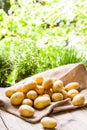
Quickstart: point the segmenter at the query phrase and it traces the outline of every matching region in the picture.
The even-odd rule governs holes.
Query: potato
[[[22,105],[26,105],[33,106],[33,101],[30,99],[26,99],[28,98],[24,99],[22,102]]]
[[[34,108],[30,107],[32,106],[26,105],[21,105],[18,110],[21,116],[28,117],[33,117],[35,112]]]
[[[48,106],[49,104],[50,106],[50,102],[51,102],[49,97],[43,96],[39,96],[41,97],[37,97],[34,101],[34,107],[37,109],[42,109]]]
[[[41,96],[49,97],[50,98],[49,94],[44,94]]]
[[[43,76],[39,76],[35,78],[35,80],[38,85],[42,85],[44,78]]]
[[[33,90],[30,90],[27,94],[27,98],[32,99],[30,100],[35,100],[37,97],[37,92]]]
[[[44,88],[45,89],[49,89],[53,86],[53,82],[51,78],[46,78],[46,80],[45,78],[42,84],[42,85]]]
[[[68,90],[74,89],[78,90],[80,86],[78,82],[72,82],[70,83],[65,86],[65,90],[70,91]]]
[[[24,97],[25,97],[23,92],[15,92],[10,98],[10,100],[11,104],[16,105],[20,105],[24,99]]]
[[[16,84],[18,85],[14,85],[13,87],[16,93],[17,92],[23,92],[22,86],[23,88],[24,84]]]
[[[80,94],[77,95],[73,98],[72,103],[74,106],[80,106],[84,104],[85,100],[85,99],[84,95]]]
[[[36,83],[32,78],[31,80],[29,80],[24,83],[18,84],[13,86],[16,92],[22,92],[27,93],[28,91],[33,89],[34,90],[35,89],[37,84]]]
[[[49,95],[51,99],[53,92],[52,88],[49,89],[46,89],[44,93]]]
[[[63,100],[63,96],[62,93],[53,93],[52,96],[52,101],[54,102]]]
[[[63,96],[63,99],[66,99],[68,97],[67,92],[67,91],[63,89],[61,92]]]
[[[41,95],[44,94],[44,87],[41,85],[37,85],[35,90],[36,90],[37,93]]]
[[[79,91],[75,89],[70,89],[72,90],[69,90],[67,94],[69,98],[73,99],[74,97],[75,96],[80,93],[79,92]]]
[[[5,95],[10,98],[13,93],[15,93],[15,91],[13,87],[8,87],[10,88],[6,88]]]
[[[26,93],[31,90],[33,90],[31,89],[35,90],[37,84],[36,83],[34,80],[30,80],[26,82],[22,87],[22,91],[25,93]]]
[[[53,92],[61,92],[63,89],[63,82],[60,80],[56,80],[53,85]]]
[[[54,119],[50,117],[43,117],[40,122],[44,128],[48,128],[51,129],[56,127],[57,125],[57,121]]]

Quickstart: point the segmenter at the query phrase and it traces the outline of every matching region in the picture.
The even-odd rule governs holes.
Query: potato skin
[[[74,89],[72,89],[67,92],[68,97],[72,99],[78,94],[79,94],[78,90]]]
[[[10,88],[6,88],[5,95],[10,98],[11,97],[14,92],[15,94],[15,89],[12,87],[8,87]]]
[[[49,94],[44,94],[41,96],[44,96],[50,98],[50,97]],[[51,100],[52,99],[50,99],[50,100]]]
[[[70,91],[68,90],[74,89],[79,90],[79,89],[80,86],[78,82],[72,82],[68,84],[64,87],[66,89],[64,90]]]
[[[23,92],[22,86],[23,88],[24,84],[20,84],[12,86],[14,87],[15,92]]]
[[[44,78],[43,76],[39,76],[35,78],[35,80],[38,85],[42,85]]]
[[[21,116],[28,117],[33,117],[33,116],[35,112],[34,108],[30,107],[32,106],[26,105],[21,105],[18,110]]]
[[[42,85],[44,88],[45,89],[50,89],[53,85],[53,80],[51,78],[47,78],[46,80],[45,78],[42,84]]]
[[[22,101],[22,105],[26,105],[33,106],[33,101],[30,99],[27,98]]]
[[[44,94],[48,94],[50,97],[51,98],[53,93],[53,89],[51,87],[50,89],[46,89],[44,93]]]
[[[53,93],[52,96],[52,101],[55,102],[63,100],[63,96],[62,93]]]
[[[61,92],[62,91],[64,86],[63,87],[63,82],[60,80],[56,80],[53,85],[53,92]]]
[[[44,94],[44,87],[41,85],[37,85],[35,90],[36,90],[37,93],[41,95]]]
[[[12,105],[20,105],[24,99],[24,97],[25,97],[23,92],[17,92],[13,94],[10,98],[10,100]]]
[[[63,89],[61,92],[63,96],[63,100],[64,99],[68,98],[67,91]]]
[[[21,92],[26,93],[31,90],[34,90],[35,89],[37,84],[36,84],[35,80],[32,79],[24,83],[15,85],[16,86],[13,86],[16,92]]]
[[[22,91],[25,93],[26,93],[31,90],[35,90],[37,84],[36,83],[34,80],[29,80],[29,81],[25,83],[22,87]]]
[[[84,95],[80,94],[77,95],[73,98],[72,103],[74,106],[80,106],[84,104],[85,100],[85,99]]]
[[[50,128],[51,129],[56,127],[57,125],[57,121],[54,119],[50,117],[45,117],[43,118],[42,118],[40,122],[44,128]]]
[[[27,94],[27,98],[32,99],[30,100],[35,100],[37,97],[37,92],[33,90],[30,90]]]
[[[49,97],[43,96],[39,96],[41,97],[37,97],[34,101],[34,107],[37,109],[42,109],[48,106],[49,104],[50,106],[50,102],[51,102]]]

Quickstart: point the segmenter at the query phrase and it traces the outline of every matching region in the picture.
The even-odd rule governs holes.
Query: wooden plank
[[[75,111],[62,113],[54,115],[51,115],[52,117],[56,119],[58,124],[55,130],[76,130],[74,129],[81,130],[86,130],[87,128],[87,108],[83,109],[80,109]],[[2,110],[1,115],[5,123],[9,130],[15,130],[15,129],[19,130],[23,129],[24,130],[44,130],[44,129],[41,125],[40,123],[33,124],[27,123],[29,122],[24,121],[21,119],[17,117],[3,111]],[[4,130],[6,129],[1,129]]]
[[[87,108],[84,108],[80,109],[73,111],[62,113],[52,116],[57,120],[58,123],[58,127],[57,125],[58,130],[77,130],[75,129],[80,130],[87,130]]]
[[[38,130],[44,130],[41,124],[40,123],[32,124],[25,121],[17,117],[6,112],[2,111],[2,113],[1,114],[4,121],[9,130],[23,130],[21,129],[26,130],[35,130],[33,129]]]
[[[33,128],[30,123],[26,122],[23,120],[13,115],[3,111],[1,113],[1,117],[2,117],[5,123],[9,130],[23,130],[21,129],[26,130],[33,130]]]
[[[87,108],[82,108],[84,109],[79,109],[74,111],[66,112],[62,112],[59,114],[50,115],[50,117],[52,117],[57,120],[57,128],[56,126],[55,130],[77,130],[75,129],[80,130],[87,130]],[[39,122],[38,124],[34,125],[33,126],[34,129],[39,130],[37,129],[41,130],[45,130],[44,129]]]
[[[5,124],[5,123],[2,118],[1,115],[1,110],[0,112],[0,129],[3,130],[8,130],[8,129]]]

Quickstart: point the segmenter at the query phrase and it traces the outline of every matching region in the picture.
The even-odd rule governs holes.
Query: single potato
[[[40,95],[44,94],[44,87],[41,85],[37,85],[35,91],[36,89],[36,92]]]
[[[67,92],[68,97],[72,99],[78,94],[79,94],[79,91],[75,89],[72,89]]]
[[[72,103],[74,106],[80,106],[84,104],[85,100],[85,99],[84,95],[80,94],[78,94],[73,98]]]
[[[45,117],[43,118],[42,118],[40,122],[44,128],[47,128],[52,129],[56,127],[57,125],[57,121],[54,119],[50,117]]]
[[[27,98],[22,101],[22,105],[26,105],[33,106],[33,101],[30,99]]]
[[[15,92],[10,98],[10,100],[11,104],[16,105],[20,105],[24,99],[25,96],[23,92]]]
[[[78,82],[72,82],[68,84],[64,87],[66,89],[64,90],[70,91],[68,90],[74,89],[79,90],[80,86]]]
[[[45,94],[41,95],[49,98],[50,98],[49,94]]]
[[[16,93],[17,92],[23,92],[22,86],[23,88],[24,84],[17,84],[13,86],[13,87]]]
[[[46,80],[45,78],[42,84],[42,85],[44,88],[45,89],[49,89],[53,86],[53,82],[51,78],[46,78]]]
[[[14,92],[15,94],[15,89],[12,87],[8,87],[7,89],[6,87],[5,95],[10,98],[11,97]]]
[[[52,101],[55,102],[63,100],[63,96],[62,93],[53,93],[52,96]]]
[[[49,97],[44,96],[41,96],[37,97],[34,101],[34,107],[37,109],[42,109],[48,106],[49,104],[50,106],[50,102],[51,102]]]
[[[18,110],[21,116],[28,117],[33,117],[35,112],[34,108],[30,107],[32,106],[26,105],[21,105]]]
[[[35,100],[37,97],[38,96],[36,91],[34,90],[30,90],[27,94],[27,98],[32,99],[30,100]]]
[[[51,98],[53,93],[53,89],[51,87],[50,89],[46,89],[44,93],[44,94],[48,94],[50,97]]]
[[[63,89],[61,92],[63,96],[63,99],[66,99],[68,97],[67,92],[67,91]]]
[[[56,80],[53,85],[53,92],[61,92],[63,89],[63,82],[60,80]]]
[[[34,80],[30,80],[26,82],[22,87],[22,91],[25,93],[26,93],[31,90],[35,90],[37,84],[36,83]]]
[[[39,76],[35,78],[35,80],[38,85],[42,85],[44,78],[43,76]]]

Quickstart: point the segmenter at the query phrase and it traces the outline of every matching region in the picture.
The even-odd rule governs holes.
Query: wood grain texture
[[[6,112],[2,111],[1,112],[1,116],[3,119],[5,123],[9,130],[33,130],[32,126],[30,126],[32,125],[18,118],[17,117],[10,114]],[[2,128],[2,130],[3,130],[3,129]]]
[[[4,130],[8,130],[8,127],[7,129],[4,121],[1,116],[1,110],[0,112],[0,129]]]
[[[87,130],[87,108],[81,108],[83,109],[74,110],[76,111],[64,112],[65,113],[61,112],[61,113],[57,115],[58,114],[51,115],[49,115],[57,120],[57,127],[54,129],[51,130]],[[2,130],[23,130],[21,129],[26,130],[47,130],[45,129],[44,129],[40,123],[32,124],[29,123],[17,117],[3,111],[0,111],[2,119],[4,120],[4,123],[3,122],[0,117],[0,128],[2,128]],[[5,125],[3,124],[5,123]]]

